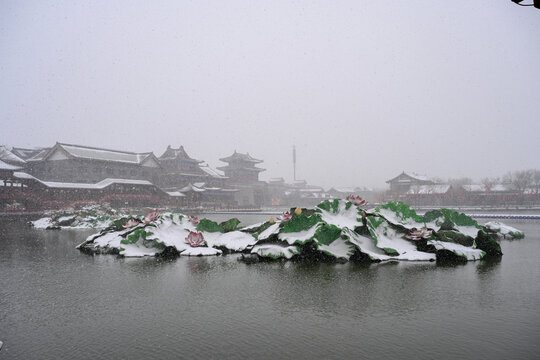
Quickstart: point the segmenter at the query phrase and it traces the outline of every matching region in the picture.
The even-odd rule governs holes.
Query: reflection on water
[[[286,262],[246,264],[238,261],[238,255],[170,259],[124,259],[109,255],[86,256],[73,248],[91,232],[71,231],[38,231],[15,224],[2,224],[0,235],[0,338],[5,343],[1,359],[161,358],[333,358],[392,357],[421,359],[482,358],[533,358],[538,353],[540,289],[536,255],[540,249],[540,223],[531,222],[519,225],[528,235],[523,241],[502,241],[503,258],[443,267],[433,262],[391,262],[375,264],[337,264]]]

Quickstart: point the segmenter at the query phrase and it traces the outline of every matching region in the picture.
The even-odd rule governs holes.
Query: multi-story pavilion
[[[219,170],[222,170],[231,183],[240,184],[250,184],[257,183],[259,180],[258,176],[260,172],[264,171],[266,169],[258,168],[254,165],[264,162],[250,156],[249,153],[244,154],[235,152],[230,156],[218,160],[228,163],[226,166],[218,167]]]
[[[194,159],[188,155],[183,146],[177,148],[173,148],[169,145],[166,150],[159,158],[162,168],[162,172],[158,182],[160,186],[165,188],[180,187],[184,187],[191,184],[204,182],[207,186],[218,187],[224,187],[226,177],[211,169],[204,161]]]

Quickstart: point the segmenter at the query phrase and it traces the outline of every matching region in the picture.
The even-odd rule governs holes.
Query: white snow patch
[[[416,229],[426,226],[423,222],[421,223],[416,221],[411,218],[402,218],[397,215],[394,211],[384,208],[380,208],[378,212],[381,216],[385,218],[389,223],[401,225],[408,229],[416,228]]]
[[[402,238],[401,234],[397,232],[385,223],[384,222],[377,227],[372,229],[377,240],[377,247],[381,249],[386,248],[390,248],[396,250],[399,255],[391,257],[394,259],[399,260],[424,261],[428,261],[437,259],[435,254],[418,251],[415,244]]]
[[[344,233],[349,237],[349,241],[357,247],[361,252],[366,254],[373,260],[389,260],[393,259],[393,257],[386,255],[384,251],[376,247],[374,242],[371,238],[358,234],[353,231],[348,229],[344,229]]]
[[[279,232],[279,223],[275,223],[259,234],[258,239],[260,240],[264,240],[268,238],[272,235]]]
[[[188,247],[188,248],[180,253],[181,256],[210,256],[223,254],[221,250],[209,247]]]
[[[314,236],[318,226],[318,224],[317,224],[310,228],[310,229],[298,232],[286,233],[282,233],[284,232],[279,233],[278,237],[280,240],[287,241],[291,246],[295,243],[302,244],[306,243],[309,240]]]
[[[475,249],[458,244],[454,243],[438,241],[439,240],[431,240],[427,243],[434,246],[438,251],[443,249],[448,250],[454,253],[459,256],[463,256],[467,258],[467,260],[477,260],[481,259],[485,256],[485,252],[479,249]]]
[[[50,226],[52,226],[54,225],[51,218],[49,217],[45,217],[40,219],[39,219],[32,222],[32,225],[37,229],[45,229]]]
[[[513,227],[507,225],[503,223],[496,221],[492,221],[485,224],[486,228],[487,228],[506,237],[507,236],[514,237],[518,236],[519,237],[523,237],[524,235],[525,234],[521,231]]]
[[[226,233],[205,233],[203,234],[208,245],[208,246],[213,247],[223,246],[230,250],[235,251],[241,251],[255,244],[256,240],[251,234],[238,231],[234,231]]]
[[[329,224],[337,226],[341,228],[346,227],[352,229],[362,224],[357,220],[362,216],[358,214],[358,208],[353,205],[347,210],[346,207],[347,202],[340,201],[337,213],[333,213],[320,208],[318,208],[321,213],[321,217],[323,221]]]
[[[329,245],[318,244],[319,250],[329,255],[333,256],[337,258],[343,258],[348,260],[354,253],[354,246],[350,243],[344,239],[338,238]]]
[[[474,226],[464,226],[454,225],[454,228],[465,235],[469,236],[475,239],[480,229]]]
[[[278,245],[270,244],[266,244],[264,245],[257,245],[252,249],[251,253],[256,254],[262,257],[269,257],[276,258],[283,257],[289,259],[300,252],[296,246],[290,246],[286,247]]]

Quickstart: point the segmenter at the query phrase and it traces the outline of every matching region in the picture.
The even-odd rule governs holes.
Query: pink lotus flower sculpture
[[[157,209],[148,213],[144,216],[144,222],[146,223],[150,223],[150,222],[155,220],[158,218],[159,214],[158,210]]]
[[[363,199],[359,196],[352,195],[348,195],[346,198],[346,200],[352,202],[355,206],[359,206],[366,205],[369,203],[364,199]]]
[[[292,215],[289,211],[282,213],[282,216],[278,217],[277,218],[278,221],[286,222],[292,219]]]
[[[193,225],[197,225],[199,224],[199,220],[198,217],[191,217],[190,215],[189,220]]]
[[[432,234],[432,230],[429,229],[425,227],[424,227],[420,229],[413,228],[409,234],[405,236],[405,238],[414,241],[425,240],[429,240]]]
[[[125,228],[127,228],[135,226],[139,224],[139,221],[138,221],[134,219],[129,219],[124,225]]]
[[[190,231],[189,235],[185,238],[187,244],[188,244],[193,247],[197,247],[206,245],[203,234],[200,232],[196,232]]]

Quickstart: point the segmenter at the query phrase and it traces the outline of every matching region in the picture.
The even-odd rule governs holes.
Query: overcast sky
[[[191,156],[221,167],[220,159],[237,150],[263,160],[261,178],[282,177],[293,180],[292,147],[297,146],[297,178],[322,186],[386,186],[384,182],[404,170],[444,178],[498,176],[509,170],[540,168],[540,10],[513,4],[510,0],[438,1],[110,1],[0,1],[0,144],[25,147],[52,146],[55,141],[162,155],[167,145],[183,145]]]

